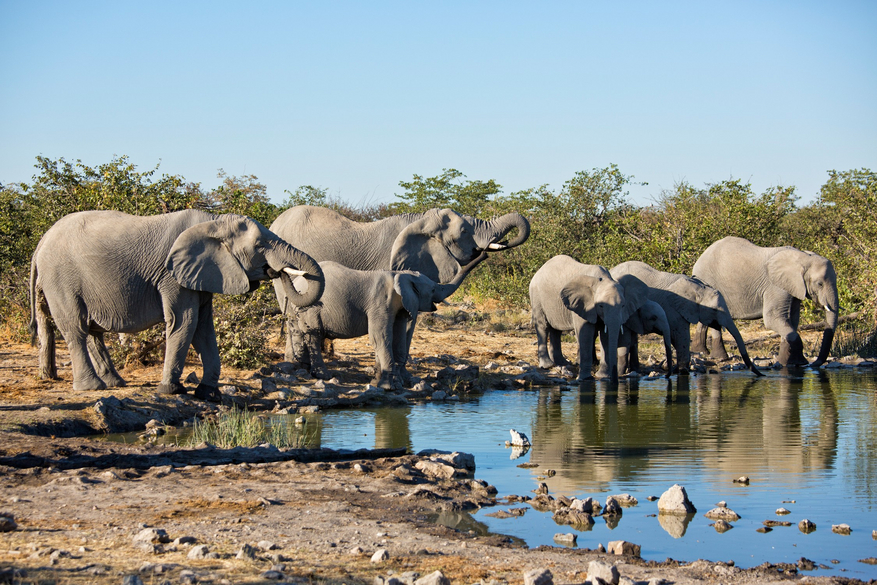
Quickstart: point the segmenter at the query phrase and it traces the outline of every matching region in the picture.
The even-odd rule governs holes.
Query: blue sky
[[[212,189],[219,167],[232,175],[256,174],[277,203],[299,185],[315,185],[355,205],[393,200],[400,181],[456,168],[474,180],[496,179],[508,193],[545,184],[557,190],[578,171],[618,164],[621,171],[649,184],[629,190],[635,203],[646,204],[681,180],[699,187],[734,177],[750,182],[757,194],[774,185],[795,185],[803,202],[812,201],[831,169],[877,168],[877,1],[702,2],[364,2],[80,1],[0,0],[0,183],[31,182],[37,154],[98,165],[125,154],[142,171],[160,164],[159,173],[178,174]]]

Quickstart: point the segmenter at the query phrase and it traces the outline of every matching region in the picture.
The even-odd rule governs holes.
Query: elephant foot
[[[158,389],[158,393],[165,395],[171,395],[184,394],[188,391],[181,383],[177,381],[177,382],[164,383],[159,384]]]
[[[310,372],[312,377],[316,379],[323,380],[329,380],[331,377],[327,369],[318,367],[311,367]]]
[[[194,392],[195,398],[206,401],[218,403],[222,401],[222,394],[216,386],[206,385],[202,383],[197,386]]]
[[[106,389],[107,387],[106,383],[99,378],[92,377],[81,379],[75,379],[73,383],[73,389],[77,391],[102,390]]]
[[[796,339],[790,342],[783,340],[781,341],[779,354],[777,360],[782,366],[805,366],[809,363],[803,355],[803,342],[799,336]]]
[[[102,378],[108,388],[121,387],[126,387],[127,383],[124,379],[117,375],[109,375]]]
[[[580,373],[578,377],[576,379],[577,382],[589,381],[593,381],[595,379],[594,376],[589,373],[584,374],[584,375]]]
[[[398,372],[395,376],[397,380],[399,385],[404,388],[410,387],[415,384],[414,378],[410,372],[408,372],[406,368],[403,367],[398,369]]]
[[[540,358],[538,366],[541,369],[552,369],[556,364],[552,361],[546,358]]]
[[[612,377],[612,374],[609,367],[607,366],[605,362],[601,362],[601,364],[597,372],[595,377],[598,379],[606,379]]]

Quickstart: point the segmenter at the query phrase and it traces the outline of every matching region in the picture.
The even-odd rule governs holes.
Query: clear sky
[[[178,174],[209,189],[218,185],[218,168],[232,175],[256,174],[276,203],[301,184],[317,186],[355,205],[395,200],[399,181],[456,168],[473,180],[496,179],[506,193],[546,184],[557,190],[578,171],[615,165],[649,186],[630,188],[633,201],[645,205],[681,180],[698,187],[735,177],[750,182],[757,194],[774,185],[794,185],[803,202],[814,200],[830,169],[877,168],[877,2],[870,0],[568,2],[462,1],[198,1],[0,0],[0,183],[31,182],[37,154],[98,165],[125,154],[142,171],[160,164],[159,173]]]

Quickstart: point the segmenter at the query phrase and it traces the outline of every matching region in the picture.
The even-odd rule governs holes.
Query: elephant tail
[[[35,346],[37,342],[37,318],[36,314],[37,308],[37,277],[36,252],[35,252],[31,262],[30,270],[29,291],[29,296],[31,316],[30,321],[28,325],[28,329],[31,335],[31,345]]]

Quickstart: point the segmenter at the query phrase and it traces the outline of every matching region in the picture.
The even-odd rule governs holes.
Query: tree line
[[[877,277],[877,174],[866,168],[830,172],[815,202],[800,206],[793,186],[774,186],[759,194],[738,178],[698,187],[684,181],[660,193],[650,206],[631,203],[628,188],[636,182],[615,165],[578,172],[555,191],[544,185],[505,195],[496,180],[472,180],[456,169],[446,169],[436,177],[415,176],[399,183],[401,190],[391,204],[353,206],[328,194],[327,189],[306,185],[287,192],[281,205],[269,201],[266,188],[254,175],[230,176],[219,170],[217,187],[207,189],[178,175],[158,174],[158,166],[141,173],[125,155],[98,166],[39,156],[32,183],[0,185],[0,321],[7,337],[28,339],[29,306],[27,296],[30,258],[42,234],[58,219],[72,212],[95,209],[113,209],[141,216],[193,208],[251,216],[267,226],[286,208],[304,203],[329,207],[354,220],[369,221],[400,213],[444,207],[484,219],[517,210],[531,221],[531,237],[525,245],[492,257],[469,276],[461,291],[478,299],[495,299],[510,307],[528,307],[528,280],[545,261],[558,254],[567,254],[584,263],[611,266],[626,260],[641,260],[661,270],[689,274],[696,259],[712,242],[729,235],[744,237],[761,246],[792,246],[821,254],[834,262],[843,313],[862,312],[873,325]],[[264,361],[269,320],[276,319],[272,287],[266,286],[242,298],[216,298],[217,331],[224,362],[246,368]],[[142,360],[160,344],[161,330],[136,335],[134,340],[114,347],[114,358]],[[803,321],[814,316],[817,308],[807,301],[803,308]]]

